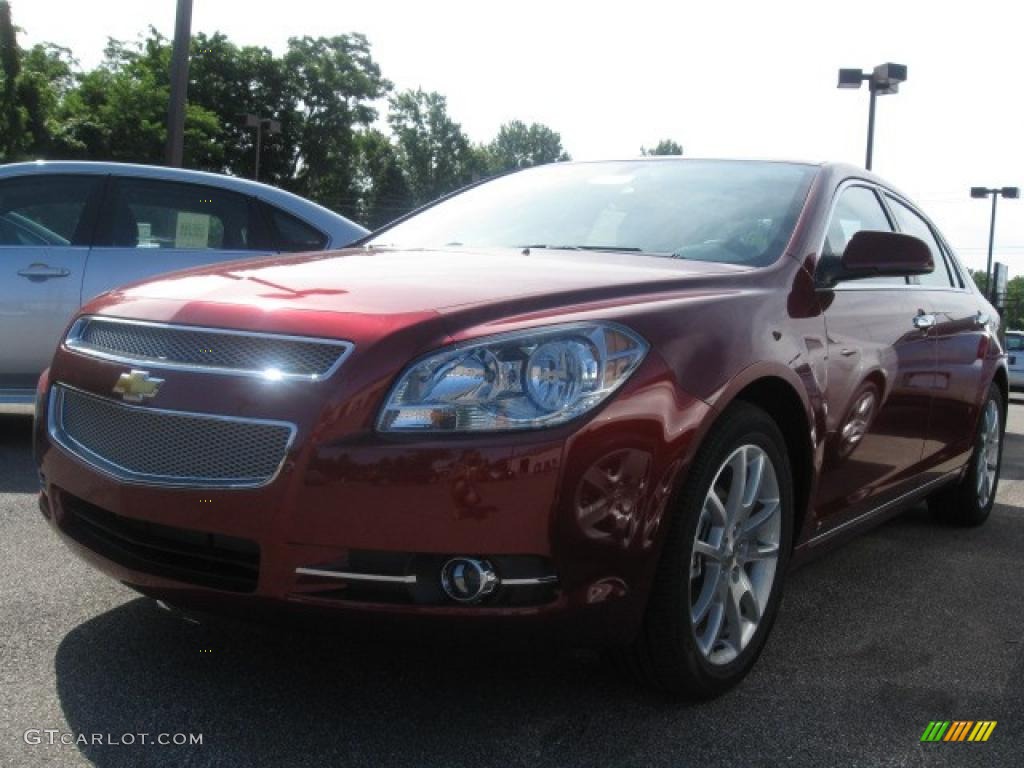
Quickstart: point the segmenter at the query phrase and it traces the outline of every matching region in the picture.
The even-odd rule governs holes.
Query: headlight
[[[623,327],[602,322],[558,326],[495,336],[453,346],[415,362],[404,372],[388,397],[376,424],[380,431],[476,432],[535,428],[561,424],[593,409],[623,384],[641,362],[649,347],[641,337]]]

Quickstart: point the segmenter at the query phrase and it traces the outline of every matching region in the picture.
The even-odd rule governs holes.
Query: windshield
[[[501,177],[456,195],[387,230],[369,241],[369,245],[411,248],[460,247],[570,248],[638,252],[681,258],[761,266],[776,260],[787,242],[816,169],[812,166],[769,162],[681,160],[677,161],[641,161],[562,164],[547,165]]]

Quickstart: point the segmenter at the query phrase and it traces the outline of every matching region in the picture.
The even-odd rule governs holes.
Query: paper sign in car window
[[[178,212],[177,216],[175,240],[175,247],[182,249],[204,249],[208,247],[211,216],[207,214],[184,212]]]

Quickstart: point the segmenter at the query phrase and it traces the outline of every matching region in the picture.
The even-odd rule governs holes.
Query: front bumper
[[[47,418],[37,418],[35,450],[41,478],[40,506],[55,531],[76,554],[119,581],[177,606],[228,612],[262,611],[355,617],[396,616],[513,624],[547,629],[588,642],[628,641],[638,628],[656,562],[670,497],[688,463],[710,407],[681,393],[653,354],[622,392],[592,420],[564,428],[512,435],[432,440],[382,437],[369,430],[338,429],[345,416],[333,408],[284,406],[273,398],[232,397],[204,404],[215,412],[289,420],[299,428],[279,475],[267,486],[252,489],[174,488],[124,482],[87,463],[51,439]],[[454,602],[439,587],[439,569],[448,558],[461,555],[488,559],[504,581],[495,594],[469,606]],[[50,379],[96,393],[107,393],[124,367],[100,361],[75,366],[72,355],[58,356]],[[203,399],[185,374],[162,397],[161,407],[195,412]],[[43,381],[37,408],[46,415],[52,390],[50,381]],[[332,572],[390,577],[377,582],[324,575]]]

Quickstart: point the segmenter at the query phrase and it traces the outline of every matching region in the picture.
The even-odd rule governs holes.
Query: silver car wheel
[[[724,665],[734,660],[751,641],[761,621],[774,583],[778,561],[782,518],[778,480],[775,468],[766,451],[749,443],[736,449],[719,468],[701,509],[690,558],[690,619],[698,647],[705,658],[713,664]]]
[[[979,446],[976,461],[976,487],[979,506],[983,508],[989,503],[994,490],[999,460],[999,454],[1001,430],[999,409],[997,403],[993,400],[988,400],[982,418],[981,442]]]

